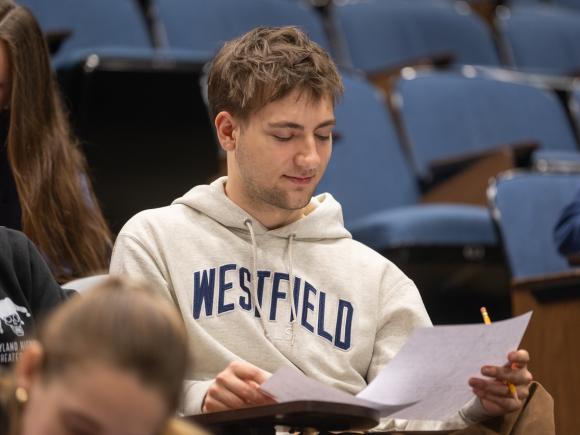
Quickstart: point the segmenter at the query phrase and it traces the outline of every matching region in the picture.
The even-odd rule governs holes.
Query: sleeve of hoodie
[[[113,251],[110,267],[110,274],[125,275],[145,281],[153,288],[163,293],[163,295],[175,303],[172,290],[160,263],[152,253],[154,249],[147,245],[146,241],[141,241],[142,238],[131,233],[122,231],[117,238]],[[184,393],[183,402],[180,411],[181,415],[193,415],[201,413],[202,404],[208,389],[214,380],[198,380],[186,379],[184,383]]]
[[[395,282],[389,279],[383,279],[382,287],[379,291],[378,316],[378,324],[375,339],[373,357],[367,375],[367,382],[371,382],[385,365],[391,360],[402,347],[409,336],[415,328],[432,325],[419,293],[413,282],[403,275]],[[479,400],[474,396],[459,412],[446,421],[421,421],[384,418],[379,425],[371,431],[410,430],[437,430],[462,429],[469,425],[483,420],[488,417],[481,405]]]
[[[147,282],[154,290],[162,292],[165,297],[170,297],[168,284],[151,251],[139,237],[131,233],[121,231],[118,236],[114,245],[109,270],[110,275],[124,275]]]
[[[3,228],[2,244],[5,255],[10,255],[12,265],[5,271],[6,275],[11,277],[13,291],[21,291],[35,318],[42,317],[66,299],[67,295],[61,288],[56,281],[44,259],[34,244],[22,232]]]

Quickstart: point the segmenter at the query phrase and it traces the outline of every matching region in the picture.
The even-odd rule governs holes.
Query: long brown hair
[[[11,64],[12,86],[10,108],[10,120],[7,147],[8,156],[18,193],[22,211],[22,229],[39,248],[48,261],[56,277],[61,281],[100,272],[107,269],[111,247],[111,235],[95,197],[87,172],[86,162],[77,142],[71,133],[69,124],[51,68],[46,42],[36,20],[28,10],[8,0],[0,0],[0,43],[5,44]]]
[[[54,311],[41,325],[37,339],[42,349],[42,357],[39,367],[39,379],[45,382],[57,382],[60,376],[71,368],[82,366],[85,362],[98,362],[134,375],[144,384],[160,394],[166,407],[168,422],[162,435],[203,435],[188,424],[181,424],[170,419],[177,408],[182,392],[182,385],[191,361],[186,330],[181,317],[172,304],[143,284],[121,277],[111,277],[96,287],[69,300]],[[25,403],[20,403],[14,399],[15,377],[6,375],[0,377],[0,414],[0,424],[2,420],[1,411],[4,411],[4,423],[8,423],[11,429],[10,434],[18,434]]]

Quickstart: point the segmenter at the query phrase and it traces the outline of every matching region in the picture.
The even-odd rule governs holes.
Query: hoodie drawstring
[[[252,244],[252,254],[251,297],[254,305],[260,317],[260,322],[266,338],[270,338],[266,325],[261,306],[258,299],[256,283],[258,279],[257,266],[257,258],[258,256],[257,243],[251,219],[246,219],[244,222],[249,231]],[[288,262],[289,288],[288,293],[292,316],[290,329],[291,339],[291,344],[293,347],[295,340],[295,325],[297,321],[297,310],[295,304],[294,294],[293,257],[293,242],[296,236],[295,234],[291,234],[288,238]]]
[[[293,245],[293,241],[296,235],[291,233],[288,239],[288,258],[289,266],[288,264],[289,280],[289,299],[291,310],[292,315],[291,326],[291,345],[294,346],[295,336],[295,325],[297,321],[297,310],[295,305],[294,294],[294,287],[293,264],[293,253],[292,249]]]
[[[261,305],[258,300],[256,282],[258,280],[257,267],[257,244],[256,239],[251,220],[247,219],[243,222],[247,227],[250,233],[251,240],[252,244],[252,264],[251,287],[251,293],[252,300],[260,317],[260,322],[265,335],[269,340],[269,334],[266,327]]]

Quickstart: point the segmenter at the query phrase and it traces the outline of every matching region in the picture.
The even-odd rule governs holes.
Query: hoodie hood
[[[341,205],[328,193],[321,194],[312,198],[309,204],[305,209],[305,216],[290,224],[270,231],[226,196],[225,191],[225,184],[228,177],[221,177],[209,185],[202,185],[194,187],[183,196],[175,200],[172,204],[181,204],[189,207],[208,216],[222,225],[231,229],[248,233],[247,220],[251,222],[256,235],[268,235],[274,237],[287,238],[293,234],[295,240],[315,240],[351,238],[351,234],[345,229],[343,219]]]

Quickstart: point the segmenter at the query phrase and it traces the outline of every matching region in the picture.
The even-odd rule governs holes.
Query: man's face
[[[229,172],[227,190],[234,201],[251,213],[282,213],[292,214],[304,208],[309,202],[327,166],[332,151],[332,130],[335,123],[332,99],[328,97],[316,100],[303,93],[294,91],[285,97],[268,104],[243,123],[237,123],[233,135],[235,143],[233,166],[228,166]]]

